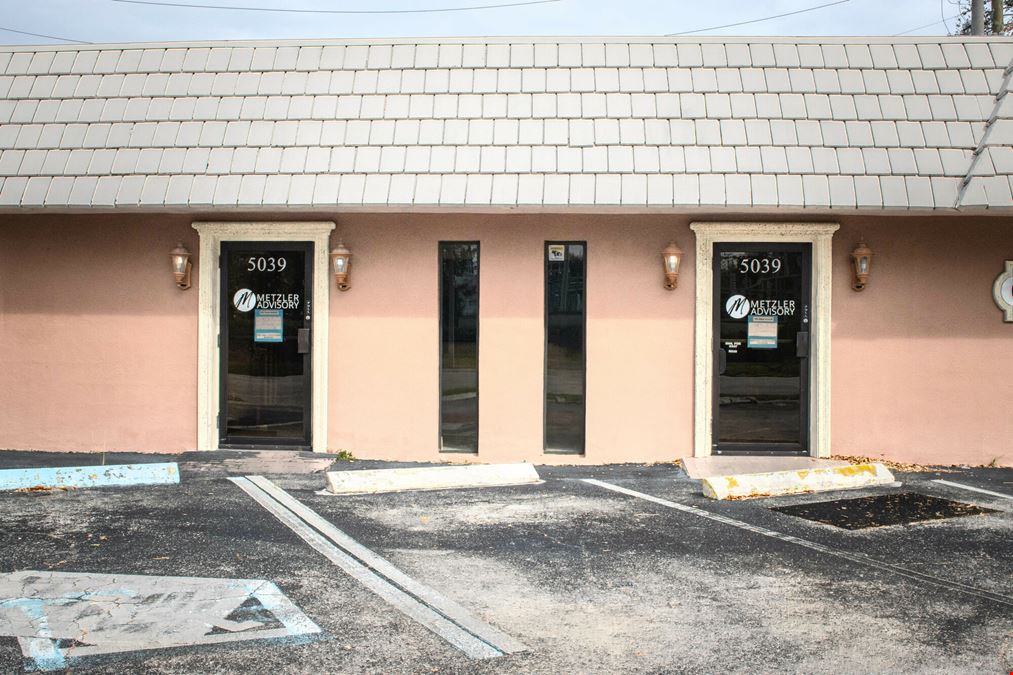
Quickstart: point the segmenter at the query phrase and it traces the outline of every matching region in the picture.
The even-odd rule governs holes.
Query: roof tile
[[[728,65],[728,55],[723,44],[716,42],[706,42],[700,45],[700,50],[703,55],[703,64],[709,68],[716,68]],[[657,59],[658,49],[659,45],[655,45],[655,59]],[[673,64],[667,64],[657,63],[657,65],[675,65]]]
[[[845,50],[849,67],[861,69],[875,67],[875,63],[868,45],[857,43],[843,45]]]
[[[771,67],[776,65],[776,61],[772,44],[763,42],[749,44],[749,49],[752,65],[763,67]]]
[[[830,206],[829,182],[827,176],[821,175],[802,175],[803,200],[803,204],[808,207],[826,207]]]
[[[903,176],[882,176],[880,179],[884,207],[908,207],[907,187]]]
[[[965,43],[964,47],[968,56],[972,68],[989,68],[995,66],[996,62],[993,58],[989,45],[980,43]]]
[[[752,146],[737,146],[735,149],[735,158],[737,170],[741,173],[760,174],[763,170],[762,165],[760,149]],[[799,148],[785,148],[787,154]]]
[[[802,176],[798,175],[776,175],[778,202],[783,205],[788,206],[804,206],[803,185]]]
[[[796,203],[823,203],[822,177],[833,176],[826,189],[831,206],[880,205],[878,174],[926,179],[888,187],[890,205],[952,207],[953,187],[970,165],[970,149],[984,143],[972,180],[1011,169],[1003,124],[984,134],[986,118],[1009,116],[1006,103],[995,99],[1008,58],[997,69],[991,43],[902,41],[894,45],[830,39],[821,44],[777,41],[641,43],[606,42],[485,44],[465,43],[314,45],[270,47],[210,47],[31,51],[0,54],[1,79],[0,126],[0,168],[14,165],[28,177],[66,176],[59,183],[34,181],[30,199],[47,203],[150,203],[186,203],[174,190],[185,183],[201,204],[258,203],[255,191],[270,192],[268,203],[317,204],[321,180],[331,188],[327,203],[345,203],[341,197],[385,204],[397,181],[400,203],[431,203],[460,196],[469,203],[561,203],[580,194],[624,204],[793,203],[793,177],[812,176]],[[965,191],[963,205],[1004,195],[1010,184],[1004,173],[989,189],[975,184]],[[75,174],[107,175],[110,171],[129,172],[130,181],[78,183]],[[216,172],[226,178],[179,179],[180,172]],[[3,190],[28,189],[28,183],[4,182]]]
[[[854,179],[856,198],[856,202],[859,207],[864,207],[877,208],[882,206],[882,195],[879,178],[875,176],[856,176]]]
[[[857,204],[856,190],[854,177],[849,175],[841,175],[839,176],[829,176],[828,181],[830,201],[831,206],[837,208],[855,208]]]
[[[796,67],[800,65],[798,50],[794,44],[775,43],[773,46],[775,65],[782,67]]]
[[[908,199],[908,206],[911,208],[930,208],[935,205],[931,183],[928,177],[924,176],[905,176],[904,178]]]
[[[700,192],[700,205],[714,205],[721,206],[726,203],[726,193],[725,176],[720,174],[703,174],[699,176]]]

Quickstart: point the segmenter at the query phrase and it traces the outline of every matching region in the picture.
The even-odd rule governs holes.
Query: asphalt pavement
[[[544,482],[536,485],[351,496],[322,495],[322,473],[266,475],[271,484],[432,593],[459,605],[475,619],[527,649],[478,659],[371,586],[365,576],[309,542],[321,529],[301,534],[230,479],[227,470],[184,471],[179,485],[0,494],[0,578],[21,572],[0,602],[0,672],[67,668],[76,672],[417,673],[701,672],[972,673],[1013,671],[1013,469],[984,469],[898,474],[903,486],[724,503],[711,501],[674,465],[538,468]],[[964,517],[850,530],[773,511],[778,506],[908,492],[971,503],[992,511]],[[59,635],[61,615],[72,610],[91,618],[90,631],[75,641]],[[60,581],[79,590],[55,592],[39,606],[40,587]],[[339,462],[339,469],[383,468],[385,463]],[[114,635],[108,624],[125,611],[131,620]],[[55,649],[64,661],[47,661],[43,648]],[[0,469],[11,465],[10,453],[0,453]]]

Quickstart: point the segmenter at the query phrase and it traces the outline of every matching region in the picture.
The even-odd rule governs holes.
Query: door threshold
[[[222,451],[243,452],[257,451],[280,452],[312,452],[311,446],[301,445],[250,445],[230,444],[228,445],[219,445],[218,450]]]
[[[713,451],[712,456],[742,457],[757,456],[772,456],[795,457],[810,457],[809,452],[795,451],[779,451],[775,450],[765,451],[737,450],[730,450],[726,451]]]

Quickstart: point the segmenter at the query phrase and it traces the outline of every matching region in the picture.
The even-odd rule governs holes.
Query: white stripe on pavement
[[[466,630],[504,653],[513,653],[527,650],[526,646],[508,635],[474,617],[464,607],[406,575],[389,562],[356,541],[272,482],[263,476],[248,476],[249,480],[272,496],[276,500],[370,569],[423,602]]]
[[[942,579],[892,564],[882,562],[864,554],[841,550],[731,518],[695,507],[667,500],[595,479],[581,479],[585,482],[613,491],[642,499],[657,504],[779,540],[808,548],[823,553],[845,559],[852,562],[895,574],[901,576],[992,601],[1004,605],[1013,606],[1013,598],[1008,597],[956,582]]]
[[[478,659],[491,658],[526,649],[524,645],[472,616],[464,608],[410,578],[381,557],[359,544],[267,479],[260,476],[229,479],[243,490],[322,555],[397,609],[443,638],[470,657]]]
[[[940,479],[933,479],[932,482],[952,487],[971,491],[996,497],[1013,500],[1013,495],[1009,495],[984,489],[944,480]]]

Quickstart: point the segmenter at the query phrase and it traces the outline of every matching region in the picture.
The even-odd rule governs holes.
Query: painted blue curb
[[[179,484],[179,471],[177,463],[161,463],[72,467],[14,469],[0,470],[0,490],[12,490],[42,486],[48,488],[73,488],[165,484]]]

